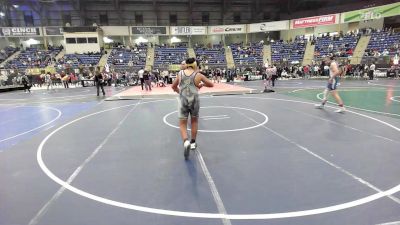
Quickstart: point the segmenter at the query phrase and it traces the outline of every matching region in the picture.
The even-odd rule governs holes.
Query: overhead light
[[[103,41],[108,44],[109,43],[115,42],[113,40],[107,37],[103,37]]]
[[[19,5],[15,4],[12,6],[16,9],[19,8]]]
[[[4,17],[5,15],[5,13],[4,12],[0,12],[0,17]]]
[[[181,42],[181,39],[180,39],[176,37],[172,37],[171,39],[171,43],[177,43]]]
[[[142,37],[138,37],[140,38],[135,39],[135,43],[138,43],[136,44],[141,43],[147,43],[148,41],[148,40]]]
[[[27,45],[31,46],[30,45],[38,44],[41,42],[32,38],[31,38],[26,41]]]

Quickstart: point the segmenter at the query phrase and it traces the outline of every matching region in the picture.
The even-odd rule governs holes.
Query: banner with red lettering
[[[222,25],[218,26],[209,26],[208,29],[208,34],[234,34],[245,33],[246,31],[246,25]]]
[[[296,19],[291,20],[291,27],[292,29],[301,28],[312,27],[324,25],[329,25],[338,24],[339,22],[339,14],[330,14],[332,15],[327,15],[311,17]]]

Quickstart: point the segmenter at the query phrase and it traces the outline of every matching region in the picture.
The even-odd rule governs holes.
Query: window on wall
[[[66,43],[69,44],[76,44],[76,38],[66,38]]]
[[[25,26],[34,26],[34,22],[32,12],[30,11],[24,11],[24,18]]]
[[[97,38],[95,37],[91,37],[93,38],[88,38],[88,43],[97,43]]]
[[[175,14],[170,14],[169,19],[170,23],[172,26],[177,25],[177,15]]]
[[[208,25],[209,21],[209,13],[207,12],[203,12],[202,15],[202,23],[207,23]]]
[[[233,20],[234,23],[240,23],[241,22],[241,18],[240,13],[236,12],[238,13],[234,13]]]
[[[71,14],[63,14],[62,17],[63,25],[66,25],[64,24],[69,23],[71,26]]]
[[[100,14],[99,17],[100,21],[100,25],[108,25],[108,17],[107,13],[102,13],[104,14]]]
[[[136,25],[143,25],[143,15],[138,13],[139,14],[135,14],[135,19]]]
[[[87,38],[77,38],[77,43],[79,44],[83,44],[88,43]]]

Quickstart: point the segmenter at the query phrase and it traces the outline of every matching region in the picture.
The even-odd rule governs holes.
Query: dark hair
[[[186,64],[187,66],[192,68],[195,69],[191,64],[196,63],[196,59],[194,58],[189,58],[186,60]]]
[[[197,61],[196,60],[195,58],[189,58],[187,59],[186,60],[186,64],[191,64]]]

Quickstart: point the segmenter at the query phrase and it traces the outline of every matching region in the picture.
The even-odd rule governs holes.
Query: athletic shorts
[[[331,90],[336,90],[337,88],[337,86],[339,78],[337,77],[334,78],[336,79],[333,79],[332,83],[328,83],[327,86],[328,90],[333,91]]]
[[[190,98],[189,98],[182,96],[179,97],[179,109],[178,111],[179,115],[179,119],[183,120],[184,119],[188,119],[189,115],[192,117],[198,117],[199,115],[200,103],[198,95],[194,95]]]

